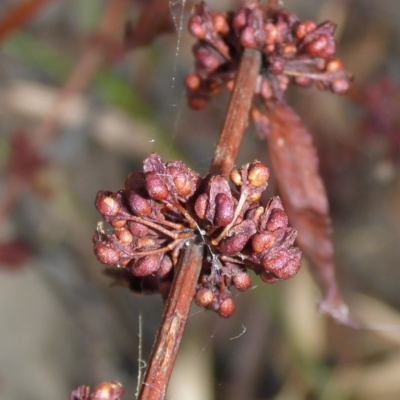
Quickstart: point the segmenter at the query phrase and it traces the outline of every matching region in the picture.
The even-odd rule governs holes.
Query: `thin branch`
[[[41,8],[43,8],[49,0],[30,0],[21,4],[17,4],[11,8],[1,20],[0,18],[0,42],[4,42],[11,33],[20,28],[31,20],[37,12],[39,12]]]
[[[202,265],[203,253],[203,244],[191,241],[188,247],[185,248],[181,257],[173,284],[167,301],[162,319],[142,385],[138,400],[160,400],[164,398],[166,390],[177,354],[184,330]]]
[[[222,174],[228,174],[234,166],[241,144],[245,129],[247,129],[254,90],[261,63],[261,55],[259,51],[252,49],[246,49],[241,60],[235,83],[221,135],[214,154],[214,160],[209,171]]]

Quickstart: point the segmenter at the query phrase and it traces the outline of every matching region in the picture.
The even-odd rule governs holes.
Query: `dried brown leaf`
[[[318,171],[318,157],[309,132],[304,126],[296,113],[287,104],[283,103],[267,105],[267,114],[271,124],[267,133],[265,125],[260,124],[258,128],[264,128],[262,134],[268,138],[269,151],[280,194],[291,224],[299,233],[297,241],[304,254],[308,258],[313,276],[323,293],[324,298],[320,304],[320,310],[330,315],[340,322],[351,325],[356,325],[349,316],[347,307],[341,297],[335,275],[333,252],[333,247],[331,239],[331,221],[329,215],[329,206],[324,185]]]

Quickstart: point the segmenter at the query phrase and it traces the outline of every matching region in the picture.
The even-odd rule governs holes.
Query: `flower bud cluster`
[[[119,268],[108,268],[107,274],[115,279],[116,283],[124,285],[136,292],[147,293],[160,292],[166,299],[172,282],[181,250],[190,239],[197,235],[204,241],[206,249],[195,298],[198,305],[215,311],[223,317],[230,317],[235,307],[230,290],[231,285],[244,292],[252,286],[248,269],[252,269],[264,281],[270,283],[293,276],[299,270],[301,253],[293,245],[297,232],[288,226],[287,216],[278,197],[271,198],[265,207],[261,205],[260,199],[268,184],[269,169],[257,161],[246,164],[239,169],[232,170],[228,179],[219,174],[208,174],[203,178],[180,161],[163,162],[158,155],[152,154],[145,160],[143,172],[131,173],[125,184],[125,189],[117,192],[99,191],[94,204],[113,230],[107,233],[99,226],[93,237],[95,254],[100,262],[107,265],[117,265]]]
[[[281,99],[290,82],[302,87],[311,86],[315,81],[319,89],[329,89],[335,93],[344,94],[349,87],[350,76],[344,70],[342,62],[335,57],[336,43],[333,37],[336,25],[329,21],[317,25],[312,21],[300,21],[297,16],[282,8],[272,13],[267,11],[266,6],[259,2],[246,3],[237,12],[225,14],[210,11],[203,1],[194,7],[189,23],[189,32],[198,39],[193,48],[195,59],[195,71],[186,77],[186,82],[189,104],[193,109],[201,109],[212,95],[217,93],[224,84],[229,90],[233,87],[236,72],[240,58],[245,48],[256,49],[262,53],[262,66],[255,92],[264,100]]]

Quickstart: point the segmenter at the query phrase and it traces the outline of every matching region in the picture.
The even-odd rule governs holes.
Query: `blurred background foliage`
[[[104,380],[119,380],[131,399],[135,392],[139,366],[139,313],[143,316],[141,353],[146,361],[162,311],[162,300],[156,296],[134,297],[122,288],[111,288],[92,252],[91,238],[99,218],[92,204],[98,189],[118,190],[128,173],[141,167],[142,158],[154,150],[165,160],[182,158],[201,173],[207,172],[229,97],[223,92],[200,112],[188,110],[182,81],[192,67],[191,47],[194,40],[186,33],[186,22],[193,2],[164,1],[164,17],[172,21],[149,44],[123,49],[121,40],[123,28],[134,26],[150,1],[125,1],[125,10],[108,26],[107,16],[119,0],[60,0],[28,2],[42,6],[16,29],[1,29],[13,9],[26,1],[4,0],[0,3],[0,144],[1,185],[0,218],[0,398],[5,400],[66,399],[73,388],[82,383],[92,385]],[[400,8],[397,0],[287,0],[283,4],[302,19],[333,20],[339,24],[336,36],[344,66],[356,76],[349,96],[341,97],[311,89],[295,89],[289,93],[289,101],[312,132],[320,157],[320,165],[330,197],[339,282],[352,314],[371,328],[358,330],[339,325],[316,312],[320,294],[308,272],[306,262],[297,277],[288,282],[267,286],[254,279],[254,289],[238,296],[236,314],[228,321],[194,307],[169,389],[168,399],[391,400],[400,399],[400,250],[400,194],[399,161],[400,150],[399,75]],[[237,164],[259,159],[268,163],[266,145],[249,129]],[[237,1],[211,0],[208,5],[223,12],[237,6]],[[34,142],[39,160],[18,139],[23,134]],[[67,91],[64,84],[75,74],[76,79]]]

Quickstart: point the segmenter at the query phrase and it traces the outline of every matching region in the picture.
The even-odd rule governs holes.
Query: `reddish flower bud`
[[[203,109],[206,103],[206,98],[198,96],[196,97],[190,97],[188,101],[188,104],[191,109],[195,110],[199,110]]]
[[[241,186],[242,184],[242,178],[240,173],[237,169],[233,169],[230,173],[230,180],[237,186]]]
[[[127,222],[126,220],[118,220],[116,221],[111,221],[110,224],[112,227],[116,229],[121,228],[125,226]]]
[[[206,193],[202,193],[196,200],[194,205],[194,209],[196,214],[198,218],[202,220],[206,219],[206,213],[208,206],[209,197]]]
[[[192,90],[197,90],[200,88],[201,84],[201,79],[197,74],[193,73],[186,76],[185,83],[188,88]]]
[[[118,400],[124,395],[124,390],[121,384],[117,382],[103,382],[95,387],[92,392],[90,396],[90,400]]]
[[[151,197],[156,200],[165,200],[168,196],[168,189],[160,177],[157,172],[150,172],[146,174],[146,188],[149,195]]]
[[[130,272],[134,275],[140,277],[141,277],[152,274],[152,273],[156,272],[159,267],[160,263],[160,256],[158,255],[150,255],[143,257],[138,260],[131,265],[129,267]]]
[[[247,25],[247,15],[248,11],[244,9],[242,9],[234,16],[233,23],[233,27],[238,30],[240,30]]]
[[[244,28],[240,36],[240,42],[243,47],[248,48],[255,48],[258,46],[257,45],[254,33],[254,28],[252,27],[248,27]]]
[[[216,204],[214,222],[216,226],[225,226],[232,222],[235,212],[233,203],[232,198],[224,193],[219,193],[215,198],[215,202]]]
[[[94,251],[94,252],[97,258],[100,262],[104,264],[111,265],[117,264],[121,256],[118,250],[114,249],[105,243],[100,242],[96,243],[95,242]]]
[[[157,276],[162,279],[166,277],[172,269],[173,265],[172,261],[170,257],[166,255],[164,255],[162,259],[158,270],[157,271]]]
[[[251,279],[248,273],[243,271],[240,272],[233,276],[232,280],[234,285],[238,290],[243,292],[248,290],[251,286]]]
[[[188,28],[191,35],[199,39],[204,39],[207,33],[207,32],[203,25],[202,26],[201,20],[198,15],[194,15],[189,19],[188,24]]]
[[[342,78],[334,80],[331,84],[331,89],[334,93],[341,94],[345,94],[348,90],[350,86],[350,82],[346,79],[345,79]]]
[[[98,191],[95,201],[95,206],[99,213],[105,216],[116,216],[119,212],[121,208],[120,202],[112,196],[113,194],[112,192],[104,191]]]
[[[326,71],[330,72],[334,72],[341,71],[344,69],[342,61],[338,59],[332,59],[326,63]]]
[[[277,30],[274,24],[270,22],[269,22],[264,25],[264,31],[266,35],[266,44],[269,45],[273,45],[275,42],[277,38]]]
[[[214,295],[212,290],[207,288],[202,288],[198,290],[197,291],[194,299],[197,305],[201,307],[206,307],[211,304],[214,298]]]
[[[224,254],[230,256],[236,255],[238,253],[243,249],[248,241],[249,237],[247,233],[240,233],[224,239],[220,242],[219,246],[219,250]]]
[[[228,318],[232,316],[235,310],[235,305],[232,299],[229,298],[222,301],[219,308],[217,312],[221,317]]]
[[[271,213],[270,217],[267,223],[267,230],[272,231],[272,232],[278,229],[283,228],[287,228],[288,223],[288,219],[287,215],[283,210],[277,209],[273,209]]]
[[[268,231],[264,232],[258,233],[254,235],[253,236],[251,240],[252,247],[255,253],[262,253],[264,249],[269,249],[273,247],[275,245],[276,241],[276,236],[271,232],[266,232]]]
[[[147,216],[151,213],[152,209],[149,201],[140,195],[136,193],[133,192],[129,192],[128,197],[128,202],[134,214],[141,217]]]
[[[307,34],[315,30],[316,26],[316,25],[313,21],[309,21],[307,20],[302,22],[295,26],[294,33],[295,37],[300,40],[304,39]]]
[[[213,26],[215,31],[222,34],[222,35],[226,35],[229,31],[230,29],[225,15],[221,13],[217,12],[216,12],[212,14],[212,18]]]
[[[133,236],[131,232],[128,229],[124,228],[118,228],[114,230],[116,236],[121,243],[125,245],[129,245],[131,244],[133,240]]]
[[[269,170],[266,166],[259,162],[255,162],[250,165],[248,173],[248,178],[249,182],[252,187],[258,187],[262,186],[268,181],[270,174],[269,175]]]

